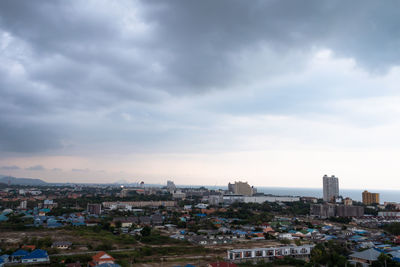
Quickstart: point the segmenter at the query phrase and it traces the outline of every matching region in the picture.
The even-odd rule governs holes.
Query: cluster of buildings
[[[324,203],[318,204],[312,204],[310,208],[310,215],[319,217],[323,218],[334,217],[363,217],[364,213],[364,206],[360,205],[353,205],[353,201],[349,198],[344,199],[340,196],[339,191],[339,179],[333,175],[332,176],[324,175],[323,178],[323,199]],[[362,194],[362,204],[366,206],[375,205],[375,204],[379,205],[380,201],[379,193],[372,193],[365,190]]]

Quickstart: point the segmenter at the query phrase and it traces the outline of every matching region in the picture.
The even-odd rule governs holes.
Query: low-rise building
[[[303,257],[309,257],[310,253],[314,246],[315,245],[308,245],[296,246],[293,245],[289,246],[274,247],[262,248],[237,249],[235,249],[226,251],[228,260],[235,261],[247,260],[260,258],[268,258],[272,259],[276,257],[282,256]]]
[[[22,257],[21,259],[21,263],[48,263],[49,261],[49,257],[46,250],[36,249],[27,255]]]
[[[57,241],[53,243],[51,247],[53,248],[60,249],[68,249],[72,246],[72,242],[68,241]]]
[[[344,205],[340,205],[334,204],[327,203],[323,204],[312,204],[310,207],[310,215],[311,215],[324,218],[333,217],[362,217],[364,214],[364,209],[362,206]]]
[[[111,264],[115,264],[115,259],[104,251],[101,251],[92,257],[92,261],[88,263],[88,266],[91,267],[99,266],[103,264],[109,264],[111,267]]]

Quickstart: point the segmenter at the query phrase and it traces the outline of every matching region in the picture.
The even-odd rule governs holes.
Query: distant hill
[[[40,179],[30,178],[16,178],[16,177],[0,175],[0,183],[8,184],[10,182],[11,185],[23,185],[42,186],[47,185],[49,184]]]

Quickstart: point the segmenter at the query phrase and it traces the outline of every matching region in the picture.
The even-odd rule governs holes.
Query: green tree
[[[144,226],[142,230],[141,231],[141,235],[145,237],[146,236],[150,236],[151,232],[151,228],[148,226]]]

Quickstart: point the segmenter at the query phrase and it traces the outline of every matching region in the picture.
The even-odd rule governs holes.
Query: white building
[[[250,197],[246,196],[245,198],[244,196],[244,202],[247,203],[255,203],[274,202],[295,202],[300,201],[300,198],[298,197],[286,196],[258,196]]]
[[[284,196],[253,196],[233,195],[224,195],[223,198],[223,202],[226,204],[230,204],[236,202],[255,203],[274,202],[295,202],[300,201],[300,197]]]
[[[326,175],[324,175],[323,178],[323,200],[326,201],[332,201],[332,199],[336,199],[339,195],[339,187],[338,178],[334,176],[334,175],[330,177]]]
[[[28,201],[24,200],[22,201],[21,201],[20,205],[20,209],[27,209],[27,202]]]
[[[310,255],[312,249],[313,249],[314,245],[308,245],[296,246],[292,245],[290,246],[273,247],[265,248],[260,248],[238,249],[228,250],[227,253],[228,260],[234,261],[261,258],[273,258],[279,256],[307,257]]]
[[[180,190],[175,190],[172,194],[173,199],[185,199],[186,195],[185,193]]]

